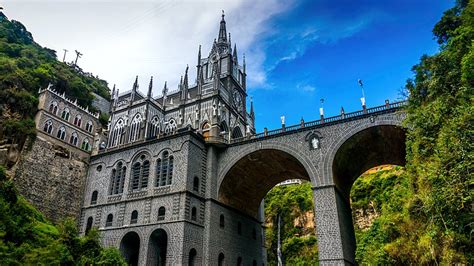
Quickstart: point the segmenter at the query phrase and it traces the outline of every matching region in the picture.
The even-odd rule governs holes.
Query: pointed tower
[[[151,99],[152,94],[153,82],[153,77],[152,75],[149,83],[149,86],[147,96],[148,99]]]
[[[138,75],[137,75],[134,83],[132,89],[130,100],[130,105],[132,104],[135,99],[135,96],[137,92],[139,86],[138,83]]]
[[[223,9],[222,12],[222,18],[220,24],[220,28],[218,38],[218,43],[227,43],[227,38],[226,25],[225,18],[224,20],[225,14]]]
[[[189,66],[187,66],[185,71],[184,80],[182,76],[181,81],[181,99],[182,101],[186,101],[187,100],[188,88],[188,72]]]
[[[199,45],[198,59],[197,70],[197,76],[196,80],[197,84],[197,96],[199,99],[202,93],[202,87],[204,82],[203,73],[203,68],[201,64],[201,45]]]
[[[234,44],[233,55],[233,60],[235,65],[238,65],[238,58],[236,44]]]
[[[165,81],[164,86],[162,92],[163,95],[162,100],[163,111],[165,110],[167,97],[168,90],[167,85],[167,81]]]

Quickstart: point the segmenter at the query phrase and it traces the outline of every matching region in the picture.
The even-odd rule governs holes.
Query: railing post
[[[265,137],[268,136],[268,130],[265,126],[264,131],[264,135]]]

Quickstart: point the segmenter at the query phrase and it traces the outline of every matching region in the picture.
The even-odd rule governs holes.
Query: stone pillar
[[[335,186],[326,186],[313,188],[313,196],[315,208],[315,215],[317,234],[320,265],[355,265],[355,239],[352,222],[352,218],[350,208],[344,199],[339,194]]]

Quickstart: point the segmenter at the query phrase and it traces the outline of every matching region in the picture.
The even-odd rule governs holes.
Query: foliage
[[[89,107],[89,110],[96,111],[92,106],[93,92],[107,99],[109,98],[110,92],[107,86],[107,82],[96,77],[89,73],[84,73],[79,67],[58,61],[54,50],[42,47],[34,41],[32,34],[18,21],[9,19],[0,11],[0,119],[0,136],[13,142],[22,143],[23,139],[18,140],[18,136],[26,137],[34,126],[22,120],[33,118],[37,110],[38,98],[38,89],[47,87],[50,82],[56,90],[65,94],[68,98],[77,99],[80,105]],[[10,118],[10,125],[15,125],[18,130],[13,133],[3,131],[4,112],[16,114],[14,118]]]
[[[54,225],[48,221],[23,198],[17,194],[12,182],[7,178],[4,168],[0,166],[0,265],[121,265],[125,265],[124,261],[116,249],[109,248],[105,249],[100,246],[98,232],[94,229],[90,231],[85,237],[79,237],[75,221],[72,219],[67,219],[57,226]]]
[[[267,229],[266,232],[266,244],[268,251],[268,261],[269,265],[276,265],[277,243],[277,217],[279,213],[281,217],[281,234],[282,250],[286,263],[290,265],[313,265],[317,260],[317,246],[314,229],[309,229],[302,227],[294,227],[294,220],[298,218],[305,220],[308,213],[312,213],[314,208],[313,206],[311,184],[308,182],[300,185],[278,186],[269,191],[265,198],[265,216]]]

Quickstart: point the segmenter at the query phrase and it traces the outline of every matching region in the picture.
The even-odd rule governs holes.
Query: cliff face
[[[20,155],[19,160],[12,170],[13,182],[21,194],[35,207],[43,213],[46,217],[55,222],[62,220],[67,217],[72,217],[77,221],[79,218],[83,196],[84,184],[87,171],[87,162],[74,153],[39,136],[34,142],[31,149],[24,149]]]

